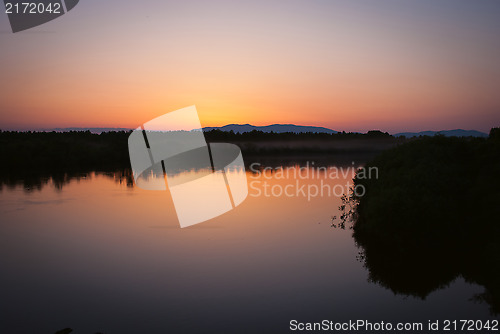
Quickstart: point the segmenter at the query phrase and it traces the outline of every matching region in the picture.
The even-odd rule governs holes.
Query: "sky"
[[[375,129],[392,132],[457,129],[473,129],[488,132],[491,127],[500,126],[500,0],[366,0],[240,1],[82,0],[72,11],[46,24],[22,32],[12,33],[5,11],[0,12],[0,129],[37,129],[61,127],[115,127],[134,128],[165,113],[196,104],[202,126],[220,126],[232,123],[262,125],[279,123],[322,126],[341,131],[365,131]]]

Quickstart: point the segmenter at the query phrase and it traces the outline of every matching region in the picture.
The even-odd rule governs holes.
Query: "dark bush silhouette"
[[[73,332],[74,331],[70,328],[67,328],[60,330],[54,333],[57,334],[68,334]]]
[[[73,333],[73,329],[69,328],[65,328],[65,329],[60,330],[54,333],[57,334],[66,334]],[[97,334],[102,334],[104,333],[98,332],[94,333]]]
[[[429,293],[448,284],[459,275],[468,281],[483,285],[486,289],[485,293],[473,299],[488,302],[493,313],[500,312],[500,137],[498,128],[492,130],[488,139],[429,137],[416,140],[384,152],[369,163],[366,167],[377,166],[379,179],[355,178],[354,185],[366,188],[366,194],[362,197],[351,196],[345,203],[343,220],[340,225],[344,225],[347,219],[352,218],[353,235],[362,251],[362,257],[371,280],[397,293],[425,298]],[[348,207],[354,207],[350,213]]]

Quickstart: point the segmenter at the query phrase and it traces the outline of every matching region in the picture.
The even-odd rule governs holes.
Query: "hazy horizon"
[[[364,131],[354,130],[347,131],[342,129],[333,128],[316,125],[304,124],[278,123],[258,125],[249,123],[239,124],[233,123],[217,126],[203,126],[203,128],[220,128],[233,125],[240,126],[248,125],[258,127],[263,127],[277,125],[284,125],[304,127],[313,127],[324,128],[338,132],[342,132],[365,133],[369,131],[378,131],[387,132],[391,134],[405,133],[434,132],[452,131],[456,130],[473,131],[477,131],[486,134],[490,132],[491,128],[500,127],[498,126],[493,126],[489,129],[485,131],[469,128],[453,128],[431,129],[425,129],[406,131],[407,130],[385,131],[377,128],[369,129]],[[130,130],[137,128],[128,127],[100,126],[67,126],[63,127],[57,126],[52,127],[44,127],[36,128],[32,127],[22,128],[0,128],[0,131],[50,131],[58,129],[64,130],[67,129],[80,129],[84,130],[91,129],[107,129]]]
[[[497,95],[500,84],[500,2],[492,0],[478,2],[459,0],[401,2],[392,0],[368,1],[254,1],[250,2],[214,1],[171,1],[87,0],[64,16],[33,29],[12,34],[6,14],[0,12],[0,71],[0,128],[105,127],[133,128],[162,114],[196,104],[202,125],[211,126],[233,123],[250,123],[256,125],[280,123],[309,124],[348,131],[367,131],[373,129],[390,132],[469,128],[484,132],[500,124],[500,100]]]

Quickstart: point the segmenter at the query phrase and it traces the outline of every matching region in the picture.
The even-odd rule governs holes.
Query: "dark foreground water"
[[[349,232],[330,227],[330,216],[336,215],[340,200],[335,194],[323,194],[307,197],[297,187],[313,185],[340,190],[352,176],[298,178],[291,175],[282,179],[276,174],[247,174],[250,188],[248,199],[233,211],[204,223],[183,229],[179,227],[170,193],[141,190],[111,176],[93,174],[61,185],[51,180],[39,189],[27,189],[22,186],[2,187],[0,197],[0,333],[52,333],[68,326],[76,333],[290,333],[290,321],[304,322],[364,320],[372,322],[401,322],[422,323],[426,333],[428,321],[439,321],[442,329],[444,320],[489,320],[498,318],[491,315],[487,304],[473,301],[484,290],[481,286],[468,284],[460,278],[428,296],[425,300],[393,294],[390,290],[369,282],[367,271],[357,257],[359,251]],[[287,185],[289,196],[278,193]]]

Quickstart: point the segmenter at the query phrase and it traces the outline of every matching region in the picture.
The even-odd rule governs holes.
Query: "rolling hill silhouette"
[[[290,124],[276,124],[264,126],[256,126],[248,124],[231,124],[220,127],[203,127],[204,132],[213,130],[230,131],[237,133],[250,132],[255,130],[264,132],[269,133],[269,132],[282,133],[288,132],[297,133],[305,133],[309,132],[314,133],[336,133],[338,132],[328,128],[323,127],[309,126],[305,126]]]

